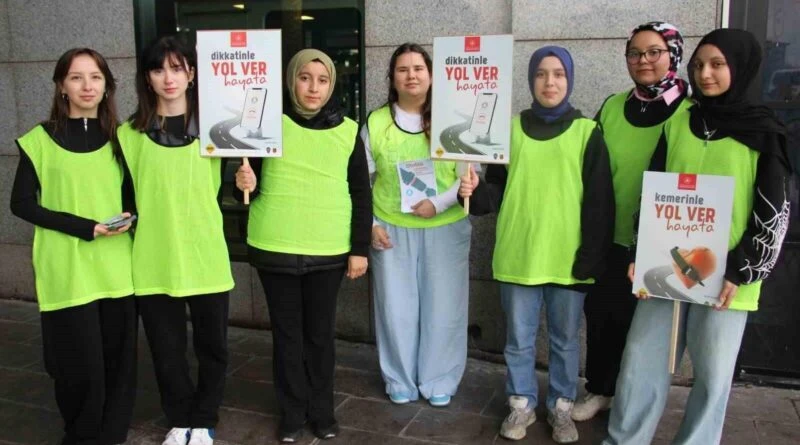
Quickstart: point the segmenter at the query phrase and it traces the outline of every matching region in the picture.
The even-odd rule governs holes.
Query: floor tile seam
[[[350,396],[348,396],[344,398],[338,405],[334,406],[334,412],[335,412],[343,406],[350,398]]]
[[[252,362],[255,358],[254,356],[248,355],[248,359],[245,361],[240,365],[234,369],[232,370],[227,370],[225,374],[229,377],[235,377],[233,374],[237,372]],[[242,380],[246,380],[248,379],[244,379]],[[241,354],[244,355],[246,354]]]
[[[432,441],[411,436],[404,436],[381,433],[371,430],[349,426],[341,426],[342,429],[350,430],[355,431],[373,434],[381,437],[392,438],[399,438],[411,440],[416,442],[428,444],[445,445],[453,445],[447,442],[442,442]]]
[[[799,420],[800,418],[800,400],[792,400],[792,404],[798,417]]]
[[[414,416],[409,421],[401,430],[397,435],[400,437],[405,437],[404,435],[406,431],[409,427],[423,411],[426,408],[422,407],[414,414]]]
[[[730,419],[740,421],[760,421],[772,423],[775,423],[793,426],[800,426],[800,418],[789,421],[781,420],[774,420],[774,409],[771,413],[773,417],[769,418],[758,415],[757,416],[753,415],[749,416],[745,415],[740,415],[729,413],[726,414],[726,419]]]
[[[498,390],[494,389],[492,394],[488,401],[487,401],[485,406],[483,407],[479,413],[479,415],[484,416],[484,412],[489,409],[489,408],[492,404],[492,402],[495,398],[497,394]]]
[[[17,319],[7,318],[0,316],[0,321],[17,322],[17,323],[32,324],[38,325],[40,322],[40,316],[38,313],[35,315],[30,316],[30,318],[21,319]]]
[[[756,438],[756,443],[753,445],[761,445],[760,435],[760,431],[758,427],[758,422],[755,420],[753,420],[752,423],[753,428],[755,432]]]
[[[504,416],[495,416],[484,414],[483,411],[477,413],[475,412],[458,409],[438,408],[432,408],[425,405],[421,402],[416,403],[412,403],[403,406],[413,407],[418,406],[419,410],[430,410],[436,412],[449,412],[458,415],[466,415],[480,417],[480,418],[494,420],[502,418]],[[387,405],[394,405],[393,403],[384,397],[378,398],[371,396],[360,396],[342,392],[335,392],[335,394],[346,395],[348,400],[352,399],[373,402],[378,402]],[[491,402],[491,398],[487,404],[487,409]]]
[[[261,417],[276,418],[280,418],[279,415],[264,413],[265,412],[254,411],[242,408],[235,407],[229,406],[223,404],[221,407],[227,410],[236,412],[244,414],[253,414],[257,415]]]
[[[28,368],[32,366],[38,364],[41,360],[37,360],[20,367],[14,367],[10,366],[0,365],[0,371],[22,371],[33,374],[49,376],[46,371],[39,371]]]
[[[58,408],[50,408],[44,405],[39,405],[25,402],[21,402],[17,400],[9,399],[4,397],[0,397],[0,403],[8,403],[14,405],[30,408],[36,409],[40,409],[46,411],[54,413],[59,413]]]

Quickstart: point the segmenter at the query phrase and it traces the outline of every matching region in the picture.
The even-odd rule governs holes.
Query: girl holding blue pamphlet
[[[386,393],[394,404],[404,404],[422,397],[435,407],[447,406],[456,392],[464,372],[466,362],[469,283],[469,255],[471,225],[457,199],[458,179],[455,162],[432,161],[430,156],[431,92],[431,58],[421,45],[406,43],[397,48],[391,57],[388,70],[389,92],[387,104],[370,113],[361,133],[367,152],[370,173],[373,178],[373,215],[371,261],[373,276],[376,336],[380,363]],[[420,196],[415,203],[405,202],[403,197],[409,193]]]

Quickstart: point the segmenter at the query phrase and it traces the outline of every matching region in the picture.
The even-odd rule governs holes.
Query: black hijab
[[[783,123],[779,121],[772,110],[765,106],[753,104],[747,97],[747,91],[757,75],[762,59],[760,46],[755,38],[750,32],[736,29],[716,29],[702,38],[690,60],[688,68],[693,98],[698,103],[689,110],[693,113],[700,116],[709,129],[716,129],[754,150],[778,156],[788,167],[789,163],[786,148],[786,129]],[[730,88],[720,96],[708,97],[703,95],[694,78],[695,60],[698,49],[705,44],[716,46],[723,54],[730,70],[731,78]]]

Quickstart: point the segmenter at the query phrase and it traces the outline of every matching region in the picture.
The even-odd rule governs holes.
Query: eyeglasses
[[[667,49],[649,49],[643,52],[640,52],[636,50],[632,50],[625,53],[626,60],[630,64],[635,64],[640,63],[643,55],[647,62],[652,63],[658,61],[663,53],[670,51]]]

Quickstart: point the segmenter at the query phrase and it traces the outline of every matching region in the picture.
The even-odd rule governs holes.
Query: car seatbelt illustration
[[[677,265],[680,270],[685,276],[701,285],[701,286],[705,286],[700,277],[700,274],[694,266],[688,263],[685,259],[679,252],[679,248],[676,246],[670,250],[670,254],[673,260]]]
[[[424,193],[429,197],[436,195],[436,190],[429,187],[412,172],[402,168],[400,168],[401,176],[402,181],[407,185],[416,189]]]

